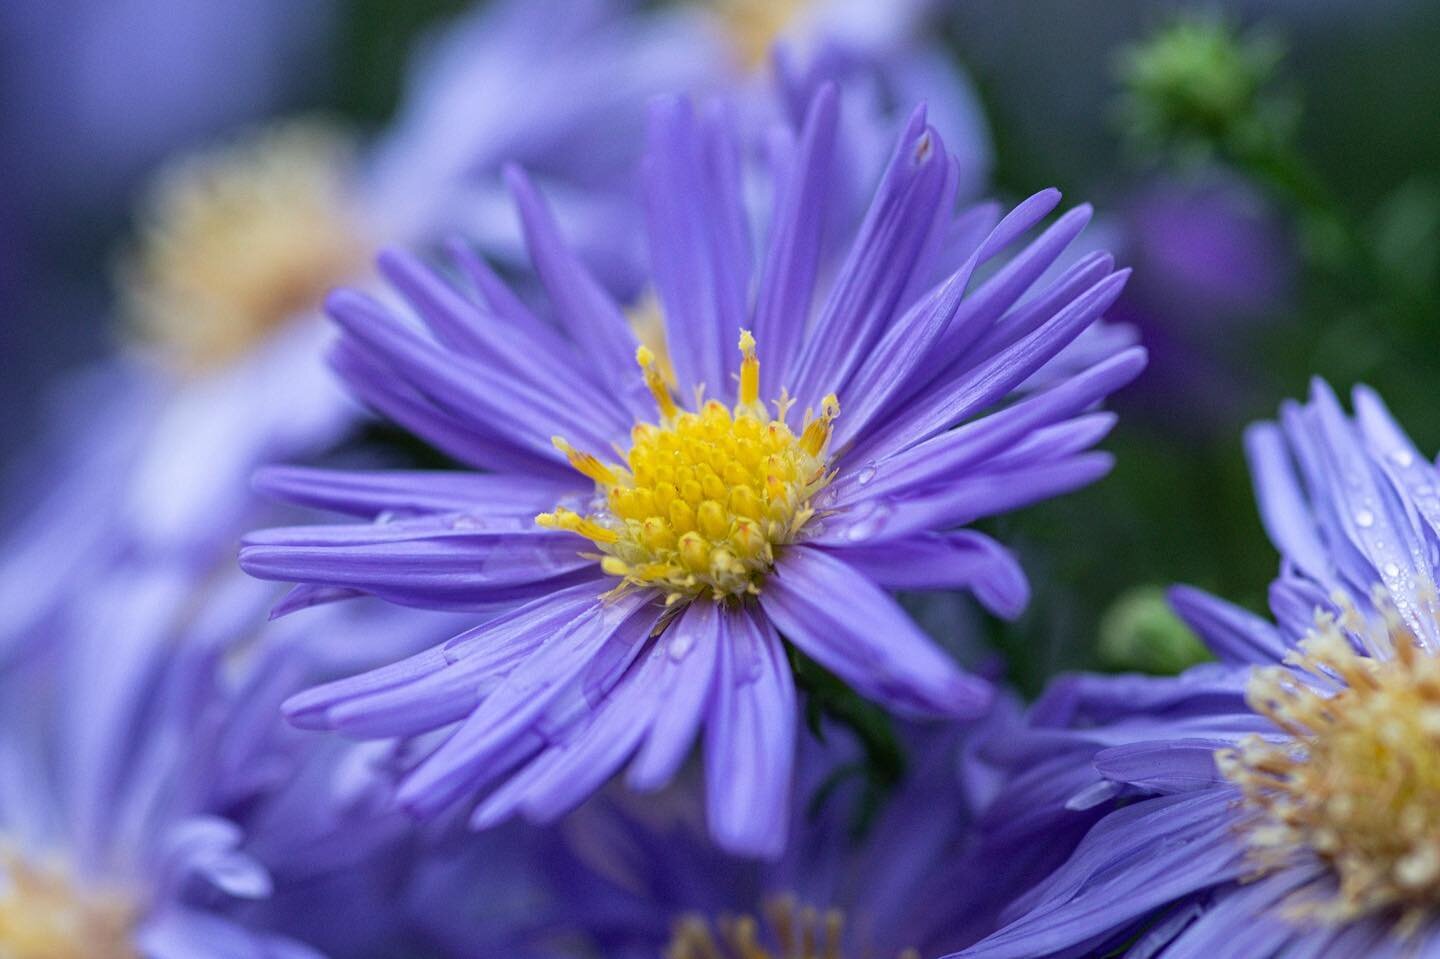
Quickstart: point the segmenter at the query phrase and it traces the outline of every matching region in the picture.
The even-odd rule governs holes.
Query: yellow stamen
[[[759,398],[759,364],[754,337],[745,330],[740,339],[742,362],[736,404],[731,408],[712,398],[694,412],[679,408],[658,371],[654,353],[642,345],[636,356],[661,412],[661,423],[638,423],[631,429],[631,447],[621,453],[622,465],[605,463],[557,438],[555,442],[576,469],[596,484],[598,513],[586,517],[561,507],[536,519],[544,527],[572,531],[591,540],[606,555],[601,568],[623,580],[622,586],[661,589],[670,604],[707,595],[717,601],[757,592],[774,563],[777,549],[794,541],[815,513],[812,499],[830,480],[825,451],[839,407],[833,394],[823,400],[820,417],[810,419],[798,437],[781,417],[772,419]],[[777,408],[789,406],[783,393]]]
[[[672,361],[669,353],[662,309],[654,290],[647,290],[636,302],[626,309],[626,317],[638,342],[650,350],[654,357],[656,365],[666,383],[673,385],[676,381]]]
[[[833,422],[838,416],[840,411],[838,398],[832,393],[826,395],[822,401],[820,418],[807,419],[801,440],[802,447],[815,456],[828,442]]]
[[[577,533],[599,544],[612,544],[618,541],[619,535],[614,531],[605,527],[570,510],[558,507],[552,512],[539,514],[536,518],[536,523],[544,528],[564,530]]]
[[[741,407],[751,407],[759,402],[759,362],[755,352],[755,339],[749,330],[741,330],[739,345],[743,356],[739,380],[738,403]]]
[[[604,486],[614,485],[617,478],[615,471],[593,455],[576,449],[562,437],[554,436],[551,441],[555,447],[566,454],[568,461],[572,467],[598,484]]]
[[[636,360],[643,370],[646,384],[656,401],[662,416],[662,420],[667,422],[675,417],[677,408],[664,377],[657,365],[655,355],[648,347],[642,345],[637,347]]]

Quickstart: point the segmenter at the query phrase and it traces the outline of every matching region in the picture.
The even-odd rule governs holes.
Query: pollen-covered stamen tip
[[[750,331],[742,329],[740,334],[739,347],[742,352],[742,361],[739,379],[738,406],[749,407],[759,403],[759,361],[755,352],[756,342]]]
[[[828,443],[834,421],[838,418],[840,410],[838,398],[833,392],[823,397],[820,416],[812,418],[809,414],[802,433],[801,444],[810,455],[817,455]]]
[[[612,485],[617,482],[617,475],[614,469],[602,462],[592,454],[576,449],[561,436],[552,436],[552,444],[565,454],[570,465],[579,472],[601,485]]]
[[[650,348],[642,345],[636,349],[636,361],[644,372],[645,383],[655,399],[664,421],[668,421],[674,418],[678,409],[657,363],[655,355]]]
[[[587,517],[561,507],[536,519],[542,527],[571,531],[590,539],[603,552],[602,569],[631,586],[659,588],[670,604],[707,595],[716,601],[756,593],[775,562],[778,549],[796,540],[814,512],[810,501],[828,481],[826,450],[839,403],[832,394],[823,400],[819,417],[810,415],[798,437],[782,417],[788,402],[783,392],[777,406],[783,413],[772,419],[760,399],[758,346],[751,332],[742,329],[739,341],[742,358],[734,407],[710,399],[693,412],[677,406],[650,350],[642,345],[635,355],[661,413],[660,424],[636,423],[622,464],[608,464],[556,437],[553,441],[574,468],[596,484],[595,511]]]

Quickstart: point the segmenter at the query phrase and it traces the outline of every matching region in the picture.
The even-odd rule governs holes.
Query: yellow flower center
[[[1389,603],[1381,600],[1382,623],[1370,623],[1348,603],[1341,621],[1323,616],[1289,661],[1309,674],[1311,684],[1284,667],[1257,668],[1247,689],[1247,701],[1290,736],[1285,742],[1269,742],[1255,735],[1216,755],[1220,771],[1243,791],[1245,807],[1253,814],[1245,823],[1251,852],[1262,872],[1287,864],[1294,854],[1309,850],[1329,863],[1339,884],[1334,897],[1293,902],[1290,909],[1297,917],[1341,922],[1384,910],[1396,910],[1402,926],[1411,928],[1440,905],[1440,661],[1425,651]],[[1362,636],[1372,655],[1358,654],[1349,634]]]
[[[716,400],[700,403],[697,412],[679,408],[651,350],[641,345],[636,356],[661,412],[659,424],[643,422],[633,426],[630,449],[622,454],[623,464],[605,462],[556,436],[555,441],[573,467],[596,483],[595,509],[586,516],[562,507],[536,517],[541,526],[572,531],[590,539],[600,550],[602,568],[628,586],[659,588],[670,604],[708,594],[717,601],[759,591],[765,575],[774,565],[777,549],[794,541],[814,514],[812,499],[830,480],[825,453],[839,405],[833,393],[824,399],[819,417],[808,412],[799,436],[784,422],[790,401],[782,390],[773,418],[759,399],[759,363],[751,333],[742,330],[740,345],[743,356],[736,404],[730,408]]]
[[[10,851],[0,849],[0,956],[4,959],[139,959],[131,943],[132,912],[119,896],[79,889],[60,869],[31,865]]]
[[[686,915],[674,923],[671,939],[663,954],[664,959],[843,959],[845,914],[835,908],[821,912],[812,907],[799,905],[793,896],[783,895],[771,899],[765,906],[766,928],[753,915],[722,916],[713,923],[698,914]],[[919,952],[906,948],[895,959],[919,959]]]
[[[345,194],[350,155],[338,135],[311,125],[297,123],[218,150],[182,158],[161,171],[141,208],[139,238],[120,263],[121,292],[128,318],[143,336],[168,350],[182,367],[193,370],[212,368],[240,356],[297,312],[316,306],[326,289],[350,275],[363,263],[364,251]]]
[[[757,71],[767,63],[773,45],[799,18],[808,5],[808,0],[721,0],[718,8],[724,25],[739,59],[744,68]]]

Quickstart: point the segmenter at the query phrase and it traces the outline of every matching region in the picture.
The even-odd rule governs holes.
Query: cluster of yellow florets
[[[1249,844],[1262,871],[1287,863],[1296,853],[1313,852],[1331,864],[1339,887],[1333,897],[1296,899],[1292,910],[1302,917],[1340,922],[1387,910],[1397,911],[1401,925],[1412,925],[1440,905],[1440,661],[1424,650],[1396,612],[1382,601],[1381,623],[1369,623],[1349,605],[1342,621],[1323,616],[1289,661],[1309,676],[1281,667],[1257,668],[1247,690],[1248,702],[1289,736],[1280,743],[1250,736],[1238,748],[1217,753],[1219,770],[1241,789],[1251,816],[1245,821]],[[1363,635],[1367,651],[1360,653],[1350,634]]]
[[[364,255],[345,190],[349,156],[343,142],[328,130],[304,123],[287,126],[234,146],[182,158],[161,173],[140,215],[140,239],[122,265],[122,286],[127,312],[142,334],[191,368],[208,368],[242,354],[265,334],[301,310],[317,307],[325,290],[352,273]]]
[[[10,850],[0,849],[0,955],[7,959],[138,959],[131,942],[132,913],[119,896],[80,888],[61,869],[34,865]]]
[[[670,603],[708,594],[716,600],[757,592],[766,573],[775,565],[776,549],[794,541],[814,513],[812,500],[829,480],[825,455],[832,423],[840,410],[834,395],[825,398],[819,416],[808,415],[798,436],[784,421],[788,401],[782,395],[773,418],[759,399],[759,364],[752,335],[743,331],[740,342],[743,356],[737,402],[732,408],[711,399],[694,412],[678,408],[650,350],[641,346],[637,358],[660,408],[660,424],[637,423],[623,465],[603,462],[557,438],[555,442],[576,469],[597,483],[597,510],[585,516],[563,507],[537,517],[541,526],[572,531],[590,539],[602,552],[602,568],[631,585],[663,589]]]
[[[823,911],[800,905],[792,895],[773,897],[765,906],[766,930],[753,915],[722,916],[713,923],[700,915],[685,915],[675,923],[670,941],[664,953],[664,959],[841,959],[847,955],[844,945],[845,916],[836,908]],[[907,948],[895,959],[919,959],[919,952]]]

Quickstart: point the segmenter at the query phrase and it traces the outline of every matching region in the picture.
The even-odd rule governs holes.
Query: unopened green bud
[[[1099,651],[1102,662],[1108,669],[1171,675],[1211,658],[1206,648],[1170,608],[1163,589],[1154,585],[1131,589],[1115,601],[1102,618],[1099,628]]]
[[[1190,16],[1177,21],[1121,54],[1120,71],[1126,90],[1124,105],[1129,133],[1144,146],[1212,151],[1242,149],[1240,142],[1260,136],[1280,136],[1294,110],[1271,91],[1271,82],[1284,50],[1272,35],[1255,32],[1241,35],[1222,19]]]

